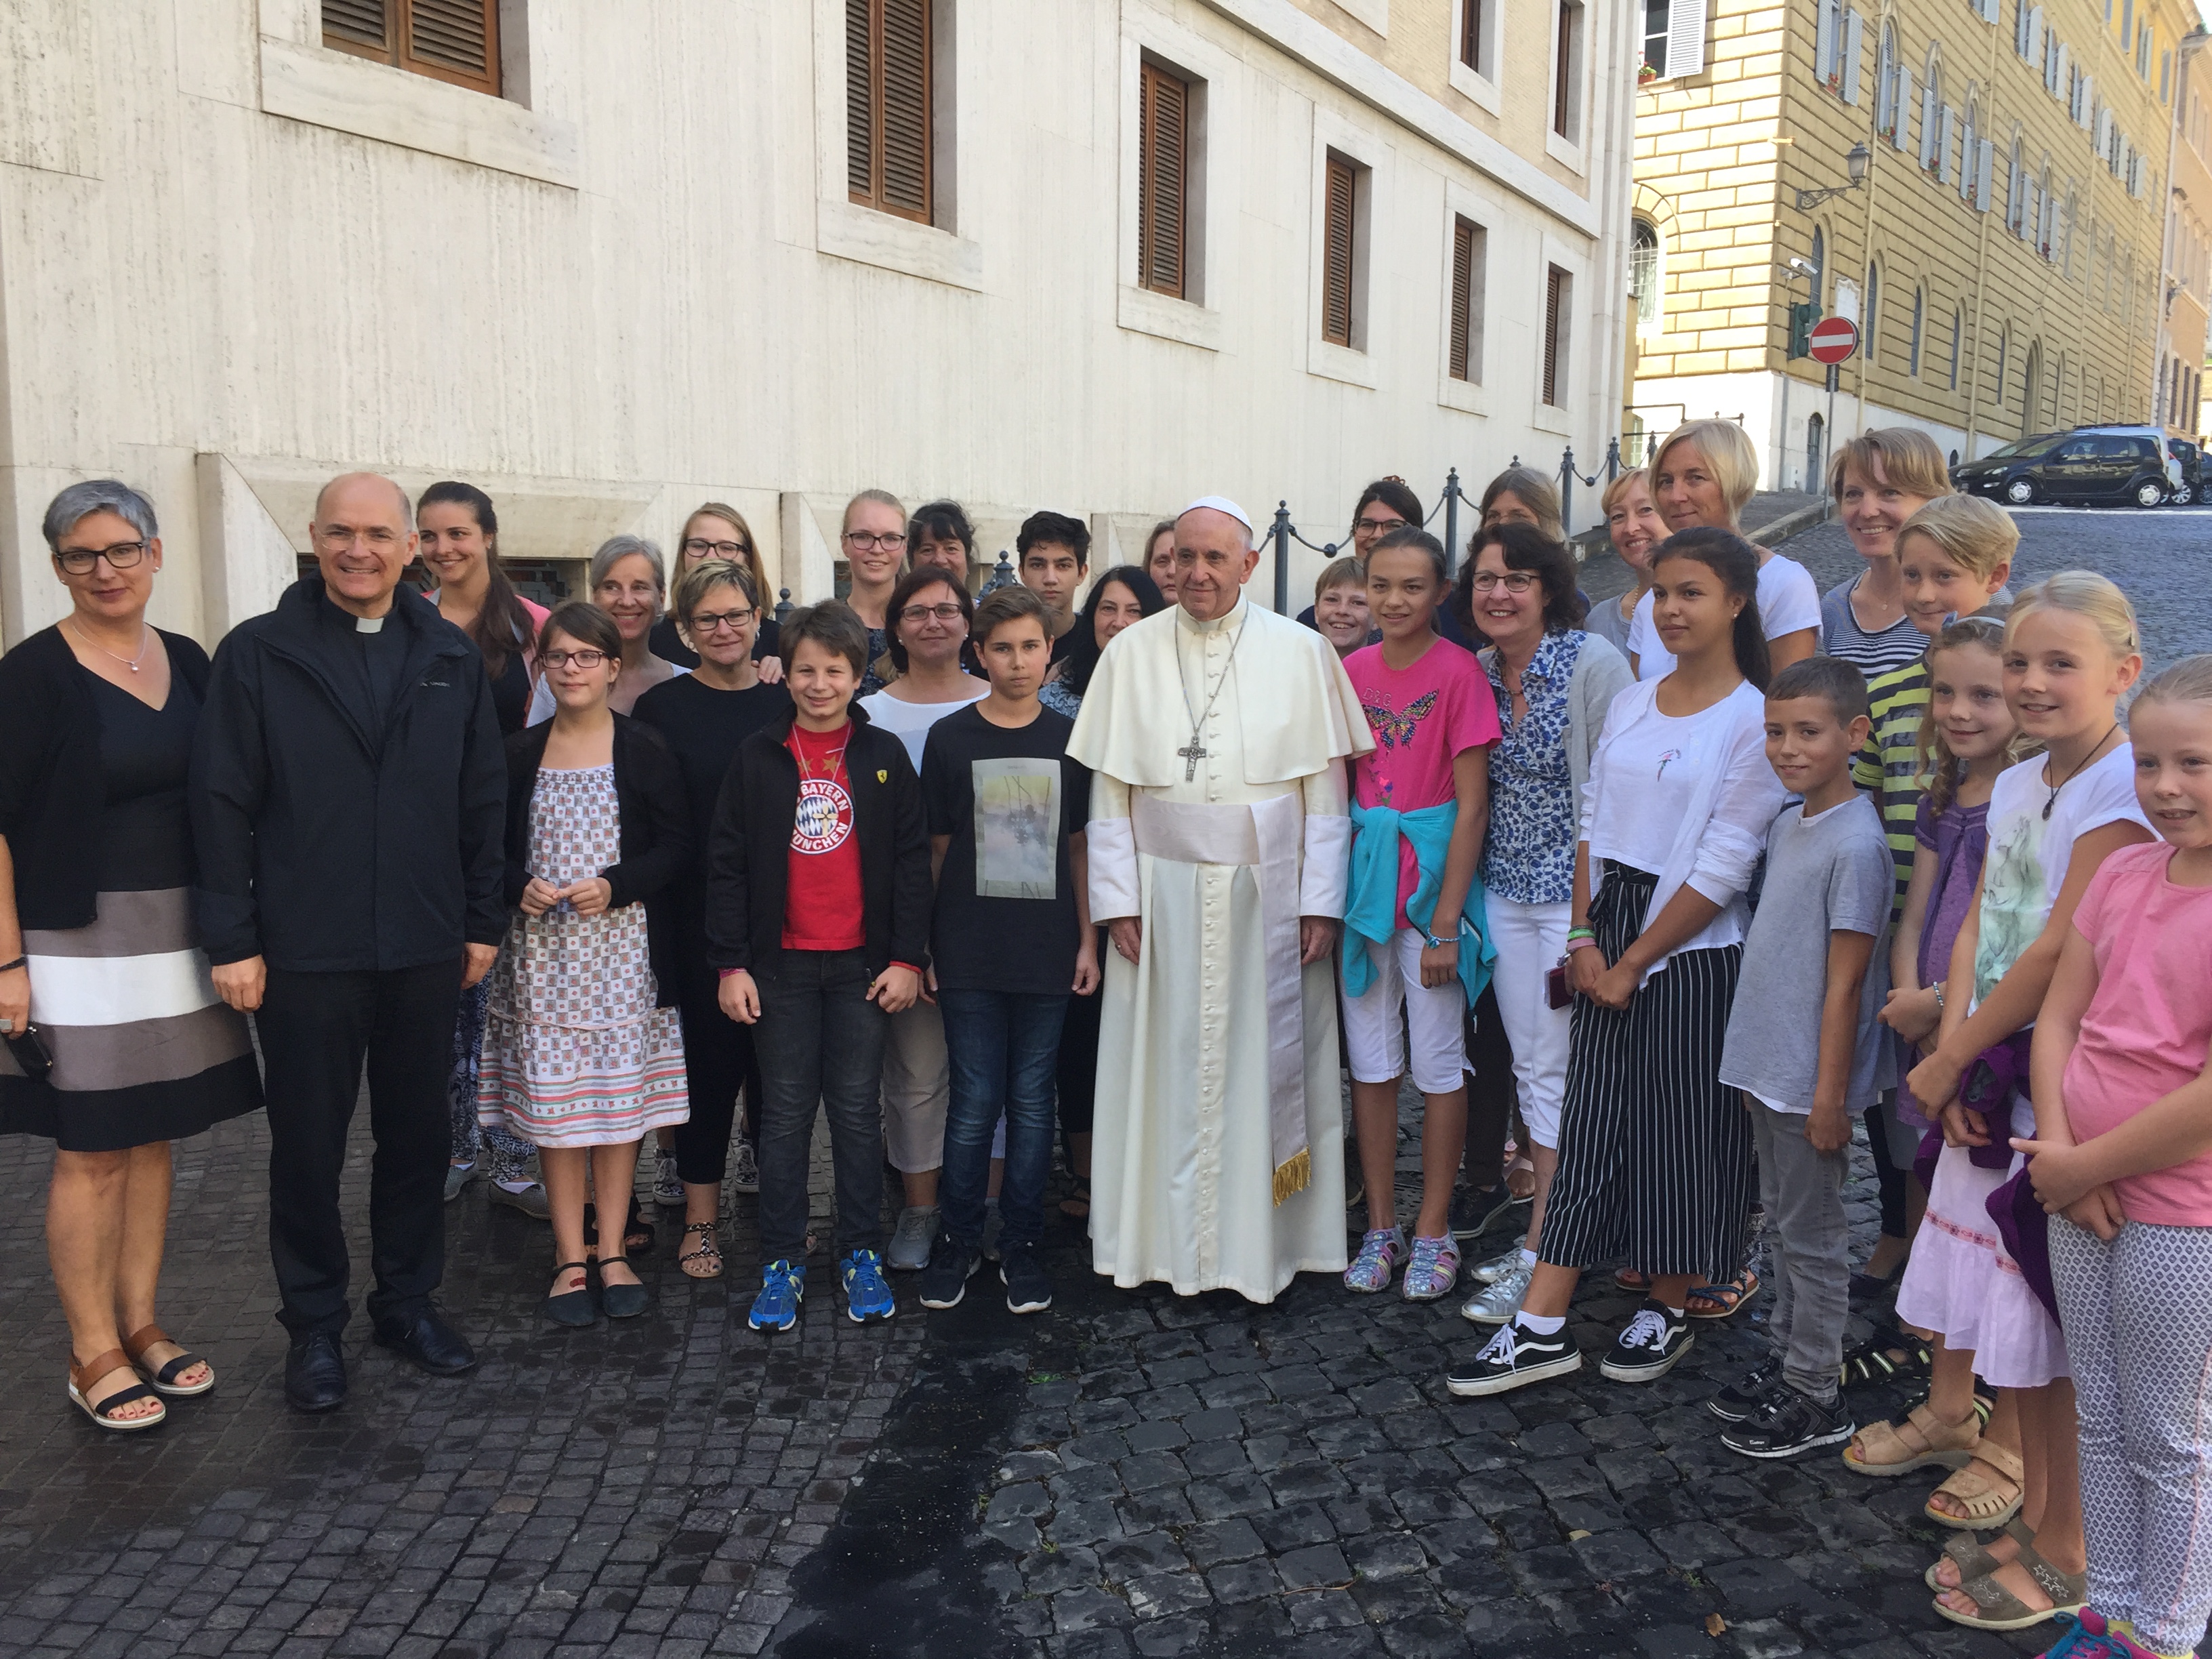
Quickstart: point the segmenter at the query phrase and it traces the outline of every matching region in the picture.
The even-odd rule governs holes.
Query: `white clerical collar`
[[[1247,601],[1241,594],[1230,611],[1218,617],[1205,620],[1193,617],[1187,610],[1178,605],[1176,613],[1179,625],[1187,630],[1203,635],[1223,630],[1241,621]]]
[[[359,634],[370,635],[380,633],[384,628],[386,620],[384,617],[356,617],[354,620],[355,630]]]

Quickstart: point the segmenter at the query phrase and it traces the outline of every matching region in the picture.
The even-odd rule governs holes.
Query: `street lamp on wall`
[[[1795,191],[1795,204],[1799,211],[1808,211],[1820,204],[1860,187],[1864,183],[1870,165],[1871,149],[1863,140],[1854,145],[1844,158],[1849,181],[1847,185],[1812,190],[1798,189]]]

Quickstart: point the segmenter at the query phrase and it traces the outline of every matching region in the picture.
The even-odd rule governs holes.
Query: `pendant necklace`
[[[75,630],[82,641],[92,648],[116,661],[122,662],[134,674],[139,672],[140,665],[150,647],[151,640],[151,628],[142,622],[142,642],[140,651],[135,658],[125,658],[97,645],[85,632],[81,624],[75,624]]]
[[[1203,709],[1194,714],[1188,744],[1175,752],[1186,761],[1186,782],[1194,781],[1198,762],[1211,753],[1199,743],[1204,720],[1209,715],[1226,681],[1243,632],[1249,624],[1249,617],[1247,623],[1240,623],[1221,674]],[[1182,673],[1178,652],[1178,681],[1188,714],[1191,713],[1191,702],[1188,689]]]
[[[2065,777],[2054,783],[2047,783],[2048,796],[2041,809],[2041,817],[2047,822],[2050,818],[2060,789],[2079,775],[2095,757],[2106,741],[2119,729],[2117,720],[2082,760],[2069,771]],[[2049,772],[2049,763],[2046,759],[2045,773]]]

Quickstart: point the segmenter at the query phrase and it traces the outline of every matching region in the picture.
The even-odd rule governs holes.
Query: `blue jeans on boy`
[[[760,1178],[758,1211],[763,1261],[803,1260],[809,1207],[808,1182],[812,1130],[818,1106],[829,1119],[834,1172],[836,1252],[882,1249],[882,1129],[878,1093],[889,1017],[866,996],[871,982],[863,952],[785,950],[773,967],[755,971],[762,1012],[754,1038],[763,1081],[757,1152]]]
[[[969,1249],[979,1249],[983,1233],[992,1140],[1002,1112],[1006,1122],[1005,1172],[1000,1196],[1001,1246],[1036,1245],[1042,1238],[1043,1190],[1050,1171],[1055,1116],[1056,1061],[1069,993],[1043,994],[945,988],[938,992],[950,1062],[951,1088],[939,1190],[945,1231]]]

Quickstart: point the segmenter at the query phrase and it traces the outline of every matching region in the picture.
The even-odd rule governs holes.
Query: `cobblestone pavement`
[[[40,1237],[46,1154],[27,1140],[0,1141],[0,1319],[21,1383],[0,1401],[0,1655],[399,1655],[413,1659],[771,1653],[801,1659],[854,1656],[1505,1655],[1891,1659],[2037,1652],[2044,1638],[1978,1636],[1936,1621],[1918,1576],[1946,1536],[1918,1514],[1929,1481],[1866,1482],[1826,1455],[1782,1467],[1745,1463],[1720,1449],[1701,1399],[1759,1350],[1764,1297],[1700,1340],[1673,1376],[1643,1389],[1582,1377],[1484,1402],[1452,1400],[1444,1368],[1481,1337],[1444,1304],[1352,1297],[1309,1275],[1273,1306],[1113,1290],[1090,1273],[1079,1228],[1055,1220],[1048,1252],[1061,1294],[1050,1315],[1018,1321],[980,1275],[960,1310],[927,1316],[910,1299],[889,1327],[853,1328],[822,1281],[794,1337],[760,1339],[743,1324],[755,1254],[749,1199],[732,1199],[729,1281],[696,1286],[676,1272],[668,1223],[647,1266],[657,1306],[634,1326],[553,1334],[536,1316],[550,1257],[544,1228],[470,1193],[452,1208],[446,1304],[485,1357],[468,1378],[429,1380],[352,1333],[353,1398],[330,1419],[288,1413],[264,1239],[265,1138],[255,1119],[180,1146],[163,1322],[215,1361],[222,1383],[151,1435],[100,1436],[61,1397],[65,1343]],[[2211,643],[2212,514],[2024,512],[2021,580],[2076,564],[2106,569],[2138,599],[2154,665]],[[1576,1304],[1572,1329],[1593,1349],[1633,1304],[1598,1273]],[[1832,526],[1790,544],[1826,586],[1854,567]],[[1872,1183],[1862,1164],[1846,1194],[1863,1247],[1872,1228]],[[1897,1394],[1867,1389],[1850,1396],[1863,1421],[1900,1406]],[[357,1138],[348,1206],[359,1235],[367,1142]],[[1410,1182],[1419,1124],[1408,1112],[1401,1184]]]

